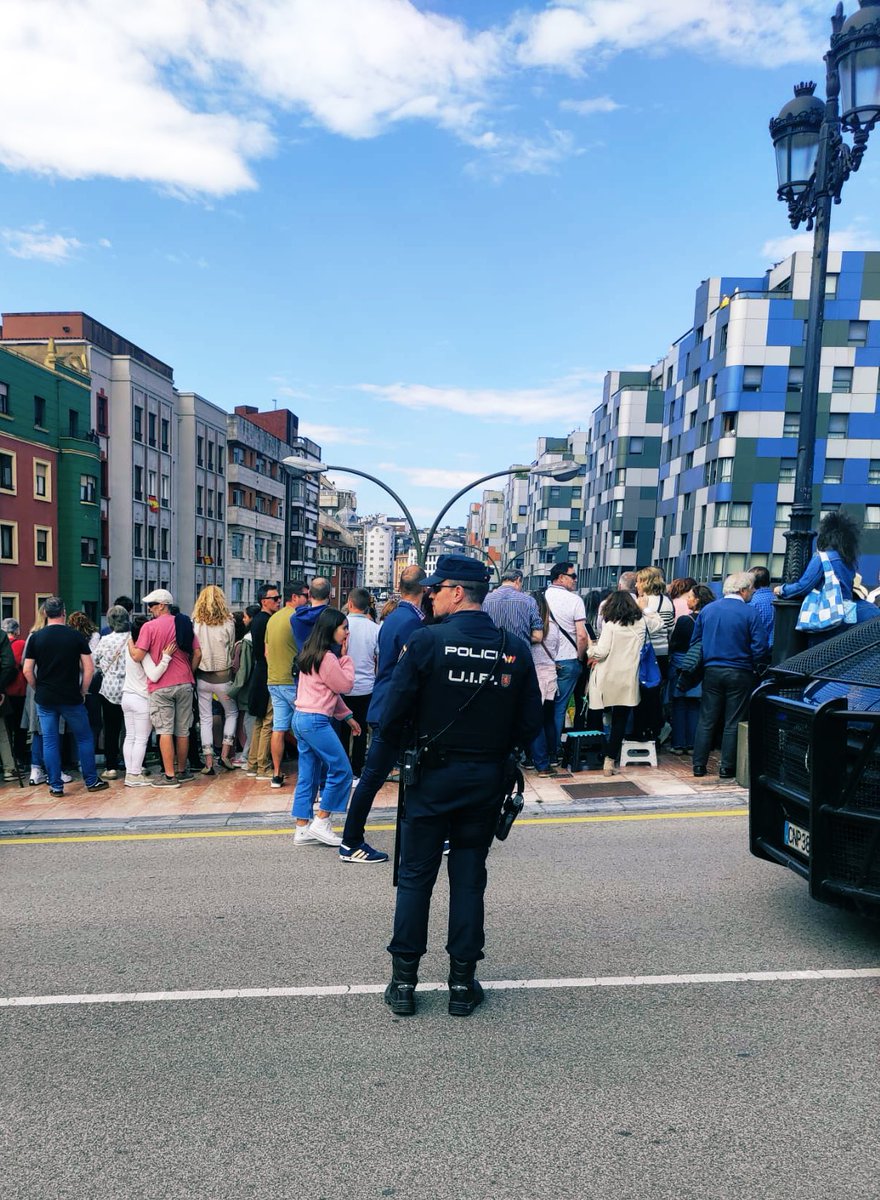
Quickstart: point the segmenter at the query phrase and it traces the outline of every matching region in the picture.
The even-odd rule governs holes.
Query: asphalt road
[[[876,1105],[878,980],[841,980],[493,991],[472,1019],[451,1019],[441,992],[425,993],[416,1018],[394,1020],[376,995],[0,1008],[0,1194],[7,1200],[151,1198],[502,1198],[846,1198],[877,1195]],[[293,848],[290,837],[246,837],[0,846],[0,992],[7,996],[380,983],[387,977],[386,939],[393,904],[389,869],[342,867],[325,848]],[[491,854],[487,958],[480,973],[489,980],[877,967],[880,962],[880,927],[810,902],[801,879],[747,856],[745,819],[723,817],[524,826]],[[442,981],[445,904],[440,898],[433,915],[431,951],[421,964],[423,980]]]

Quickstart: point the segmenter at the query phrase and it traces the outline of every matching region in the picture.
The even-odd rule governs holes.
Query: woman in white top
[[[616,774],[615,766],[631,712],[640,702],[639,667],[642,648],[648,638],[661,625],[657,613],[643,613],[629,592],[619,591],[609,596],[603,607],[603,628],[598,641],[589,643],[588,654],[592,669],[589,680],[588,701],[590,710],[604,710],[611,718],[610,732],[603,767],[605,776]]]
[[[205,762],[202,774],[214,775],[214,752],[212,700],[215,695],[224,710],[224,719],[220,765],[227,769],[234,769],[231,760],[238,717],[238,705],[228,694],[233,675],[232,665],[235,640],[235,624],[223,591],[215,585],[208,585],[200,592],[192,613],[193,626],[201,648],[201,659],[196,674],[196,681],[203,755]]]
[[[123,744],[123,758],[125,766],[125,787],[150,787],[149,781],[142,773],[144,756],[152,727],[149,714],[148,679],[155,682],[164,675],[176,646],[173,641],[164,648],[161,660],[157,665],[147,653],[141,662],[134,661],[129,652],[135,647],[139,633],[149,618],[142,613],[132,618],[132,628],[125,654],[125,673],[121,701],[125,722],[125,738]]]

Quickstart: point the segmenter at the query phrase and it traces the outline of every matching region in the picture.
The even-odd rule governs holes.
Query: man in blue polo
[[[379,632],[377,669],[367,720],[372,732],[372,739],[360,779],[349,804],[339,855],[341,862],[369,865],[388,861],[388,855],[369,846],[365,840],[365,825],[375,797],[395,764],[399,749],[397,743],[388,743],[380,735],[379,726],[388,697],[392,675],[403,648],[412,632],[424,622],[421,604],[425,589],[425,572],[421,567],[414,565],[404,569],[400,577],[399,588],[401,599],[397,608],[383,621]]]

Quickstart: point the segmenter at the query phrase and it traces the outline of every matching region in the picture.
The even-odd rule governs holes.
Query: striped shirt
[[[534,597],[511,586],[503,584],[487,596],[482,607],[497,627],[519,637],[529,645],[533,631],[544,629],[536,601]]]

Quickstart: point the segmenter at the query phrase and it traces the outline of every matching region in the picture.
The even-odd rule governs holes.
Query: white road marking
[[[806,970],[708,973],[657,975],[482,981],[484,989],[493,991],[610,988],[626,988],[737,983],[766,983],[863,979],[880,979],[879,968],[841,968]],[[0,997],[0,1008],[192,1001],[279,998],[302,998],[382,994],[386,985],[382,983],[268,988],[238,988],[142,992]],[[446,991],[446,982],[419,982],[418,993]]]

